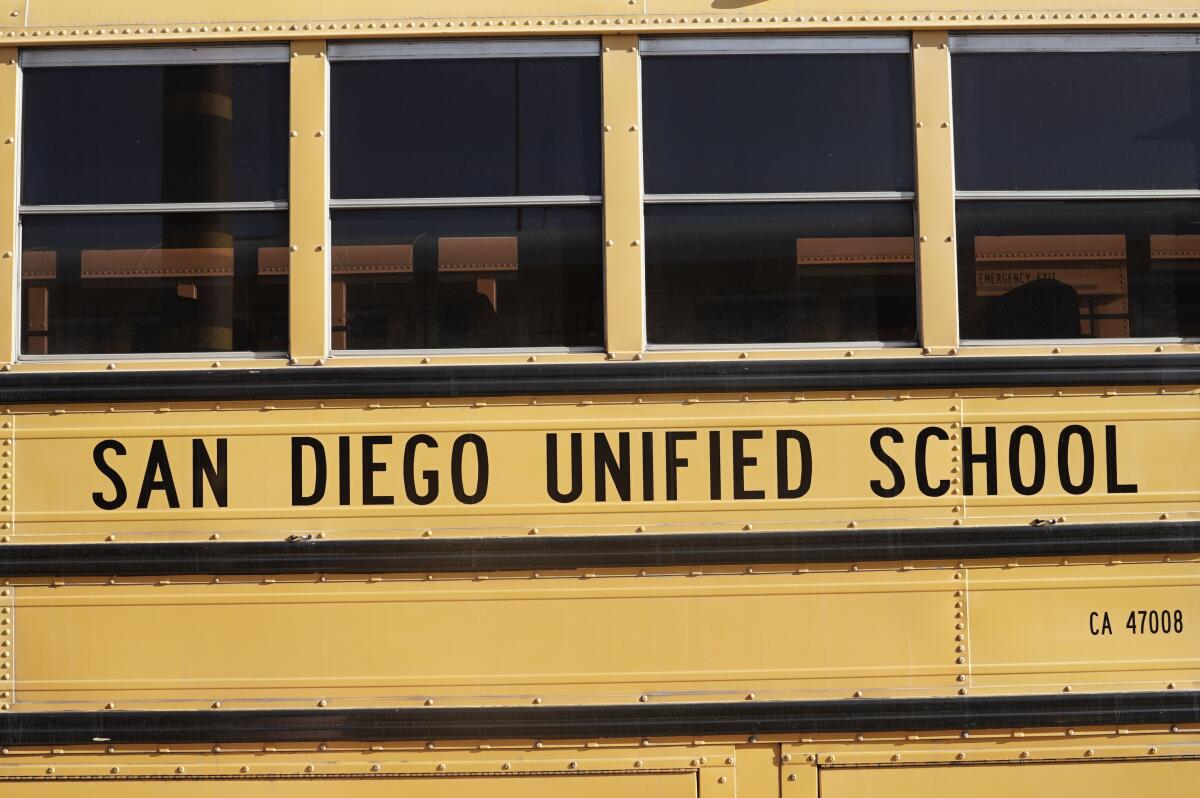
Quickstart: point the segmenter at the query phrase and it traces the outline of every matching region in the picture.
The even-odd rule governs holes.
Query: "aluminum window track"
[[[1192,189],[1150,190],[1019,190],[1013,191],[977,190],[955,191],[956,199],[969,201],[984,200],[1130,200],[1153,199],[1200,199],[1200,190]]]
[[[952,54],[971,53],[1102,53],[1106,52],[1161,53],[1200,52],[1200,32],[1165,33],[1131,32],[1098,33],[1094,32],[1047,32],[1018,34],[984,33],[950,34],[950,50]]]
[[[257,202],[201,203],[146,203],[100,204],[26,205],[20,206],[19,213],[26,216],[39,215],[85,215],[153,213],[160,214],[224,212],[230,213],[243,212],[278,211],[287,210],[290,204],[286,201],[262,201]]]
[[[453,59],[527,58],[598,57],[601,51],[599,38],[571,38],[561,37],[538,39],[462,39],[413,41],[409,40],[397,40],[346,42],[334,42],[329,45],[328,56],[330,62]]]
[[[329,205],[331,209],[341,210],[429,208],[511,207],[540,206],[567,206],[598,205],[602,204],[602,197],[598,195],[558,195],[554,196],[508,196],[472,197],[395,198],[331,199]]]
[[[885,34],[881,35],[793,35],[745,37],[735,36],[679,36],[642,38],[639,47],[642,56],[775,55],[786,54],[867,54],[876,53],[909,54],[911,47],[910,35],[904,34]]]
[[[244,45],[152,46],[133,47],[43,48],[22,50],[20,56],[22,68],[90,67],[247,64],[288,63],[290,50],[286,44],[248,44]]]
[[[875,202],[909,200],[915,199],[915,191],[867,191],[865,192],[824,192],[746,193],[681,194],[648,194],[643,198],[646,204],[770,203],[841,202]]]

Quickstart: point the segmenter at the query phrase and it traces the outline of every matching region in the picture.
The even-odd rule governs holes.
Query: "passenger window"
[[[564,39],[540,41],[409,41],[336,45],[332,51],[332,340],[334,350],[525,349],[593,349],[603,346],[603,310],[599,44],[593,40]]]
[[[23,355],[99,355],[284,351],[287,347],[287,262],[265,271],[260,268],[265,252],[286,247],[288,180],[288,73],[286,48],[268,45],[242,48],[119,48],[107,50],[31,51],[24,54],[21,287],[21,338]]]
[[[647,334],[652,345],[670,346],[873,342],[910,343],[916,339],[916,267],[914,246],[912,105],[909,45],[907,37],[653,38],[643,42],[646,197]]]

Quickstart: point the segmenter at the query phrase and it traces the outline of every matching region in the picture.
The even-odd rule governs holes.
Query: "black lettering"
[[[470,505],[477,504],[485,498],[488,489],[489,477],[489,459],[485,441],[477,434],[469,433],[460,436],[456,439],[452,449],[452,460],[451,471],[453,492],[459,502]],[[464,449],[469,444],[475,449],[477,462],[477,479],[475,491],[469,494],[464,490],[462,461]]]
[[[1100,634],[1099,629],[1096,624],[1096,621],[1099,616],[1098,612],[1092,611],[1089,616],[1089,628],[1092,636],[1096,636]]]
[[[373,450],[376,445],[388,445],[392,443],[392,436],[364,436],[361,441],[362,449],[361,455],[362,461],[362,500],[364,505],[389,505],[394,504],[394,497],[390,495],[377,495],[374,491],[374,474],[386,471],[386,464],[375,460]]]
[[[216,440],[217,448],[217,462],[215,467],[203,439],[193,439],[193,507],[204,507],[204,482],[207,481],[218,507],[228,507],[228,473],[227,468],[228,441],[225,437]]]
[[[1044,487],[1046,472],[1046,457],[1043,436],[1038,428],[1028,425],[1021,425],[1014,430],[1009,442],[1009,462],[1010,480],[1015,491],[1021,495],[1028,496],[1038,494]],[[1027,437],[1032,441],[1034,456],[1034,472],[1032,482],[1025,483],[1022,476],[1020,460],[1022,441]]]
[[[698,437],[696,431],[668,431],[665,435],[666,463],[666,497],[668,501],[675,501],[678,497],[678,469],[688,466],[688,458],[678,456],[677,446],[682,441],[694,441]]]
[[[180,505],[168,458],[164,441],[156,438],[152,443],[144,474],[137,506],[139,510],[148,508],[152,493],[156,491],[164,492],[169,507],[176,510]]]
[[[570,434],[571,460],[570,470],[571,474],[569,490],[564,493],[559,490],[558,479],[558,433],[546,433],[546,474],[548,495],[555,501],[561,503],[572,503],[580,498],[583,488],[582,463],[582,433],[574,433]]]
[[[1058,466],[1060,483],[1064,491],[1072,495],[1082,495],[1091,489],[1094,476],[1094,454],[1091,433],[1082,425],[1069,425],[1063,429],[1059,436],[1058,449]],[[1070,442],[1073,437],[1078,437],[1082,446],[1083,463],[1082,476],[1079,482],[1074,481],[1070,472]]]
[[[1103,615],[1102,633],[1109,635],[1113,634],[1110,616],[1106,610]]]
[[[118,456],[126,456],[126,447],[118,441],[109,439],[99,442],[93,449],[93,460],[98,470],[113,483],[114,491],[114,498],[106,499],[101,491],[93,492],[92,498],[97,507],[103,510],[114,510],[120,508],[126,501],[128,497],[128,491],[121,475],[111,466],[106,461],[105,456],[108,451],[112,451]]]
[[[607,501],[607,482],[610,477],[621,501],[631,501],[630,444],[630,432],[618,432],[618,454],[613,453],[606,434],[597,432],[594,437],[595,495],[598,502]]]
[[[327,468],[325,450],[321,442],[311,437],[293,437],[291,443],[291,462],[292,506],[310,506],[319,503],[325,495],[327,478]],[[303,449],[308,449],[313,452],[315,467],[315,479],[312,493],[305,494],[303,488]]]
[[[653,432],[642,432],[642,501],[653,501],[655,493],[654,474],[654,453]]]
[[[988,425],[984,428],[985,446],[983,453],[975,453],[973,449],[973,431],[971,427],[964,427],[962,432],[964,472],[963,479],[964,495],[974,495],[974,466],[979,463],[985,464],[986,470],[986,495],[996,495],[998,491],[996,428]]]
[[[351,502],[351,478],[350,455],[351,441],[349,436],[339,436],[338,442],[339,446],[339,505],[348,506]]]
[[[810,490],[812,479],[812,452],[810,440],[806,434],[797,430],[785,429],[776,431],[777,489],[779,499],[791,499],[803,497]],[[800,482],[795,488],[791,487],[789,463],[789,442],[796,442],[800,448]]]
[[[758,457],[745,455],[745,442],[749,440],[761,440],[764,432],[757,430],[735,430],[732,434],[733,496],[734,500],[745,500],[764,499],[766,494],[764,490],[747,490],[745,486],[746,469],[756,466],[758,462]]]
[[[713,501],[722,499],[721,447],[721,435],[719,431],[709,431],[709,469],[710,497]]]
[[[943,441],[949,440],[949,434],[939,427],[928,427],[923,429],[918,433],[915,444],[915,464],[917,484],[921,494],[932,497],[939,497],[947,493],[951,484],[949,480],[943,479],[935,486],[930,484],[928,474],[928,464],[927,451],[929,439],[934,438]]]
[[[872,435],[870,441],[870,448],[875,457],[888,468],[893,478],[893,485],[886,489],[880,480],[871,480],[870,485],[873,492],[877,495],[884,498],[892,498],[898,495],[905,489],[905,477],[903,471],[898,462],[884,451],[882,443],[885,438],[898,443],[903,443],[903,436],[896,428],[885,427],[876,430]]]
[[[405,446],[403,465],[403,475],[406,499],[412,504],[422,506],[430,504],[437,499],[439,492],[439,475],[437,471],[430,469],[423,471],[421,475],[425,482],[426,489],[424,493],[417,491],[415,467],[417,447],[424,446],[433,449],[438,448],[438,443],[433,437],[425,434],[417,434],[408,439]]]
[[[1107,493],[1112,494],[1137,493],[1139,486],[1135,483],[1120,483],[1118,475],[1117,436],[1117,429],[1115,425],[1106,425],[1105,431],[1106,435],[1106,461]]]

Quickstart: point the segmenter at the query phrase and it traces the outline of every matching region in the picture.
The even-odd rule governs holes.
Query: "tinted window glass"
[[[1134,189],[1200,188],[1200,53],[966,53],[953,56],[956,165],[958,187],[965,190]]]
[[[263,201],[288,199],[288,68],[286,64],[260,65],[160,66],[28,69],[24,75],[23,202],[27,204],[70,204]]]
[[[287,345],[287,215],[269,212],[244,214],[213,213],[59,216],[28,216],[22,222],[22,351],[26,354],[115,354],[172,352],[283,351]]]
[[[916,304],[912,208],[909,203],[808,203],[804,204],[758,204],[648,205],[646,209],[647,259],[647,317],[649,341],[658,344],[713,344],[857,341],[914,341]]]
[[[1007,201],[1003,202],[962,202],[958,203],[960,306],[964,339],[1051,339],[1154,337],[1200,337],[1200,201]]]
[[[332,154],[333,196],[340,198],[380,198],[393,197],[595,195],[600,193],[600,84],[597,58],[522,58],[518,59],[413,60],[374,62],[342,62],[334,65],[332,76]]]
[[[518,208],[426,209],[339,212],[333,216],[332,293],[333,344],[335,349],[398,349],[528,347],[597,347],[602,345],[601,211],[598,207],[526,207]]]
[[[648,193],[716,193],[911,190],[913,186],[911,72],[907,54],[672,56],[652,56],[643,60],[646,189]]]

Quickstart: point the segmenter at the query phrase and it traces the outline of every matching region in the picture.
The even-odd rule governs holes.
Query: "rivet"
[[[446,765],[442,763],[440,763],[436,765],[435,770],[439,772],[444,772],[446,769]]]
[[[110,769],[110,773],[115,775],[119,773],[120,771],[119,767],[113,767]]]
[[[1085,757],[1089,757],[1093,756],[1095,752],[1094,749],[1090,749],[1085,750],[1084,755]]]
[[[644,703],[649,701],[648,695],[644,694],[643,694],[639,696],[639,701]]]
[[[1159,752],[1157,747],[1152,747],[1148,749],[1148,753],[1151,755],[1155,755]]]
[[[568,763],[568,769],[576,769],[578,768],[578,764],[576,761],[572,761]]]
[[[787,778],[787,780],[792,782],[797,781],[797,777],[796,774],[789,774]]]
[[[249,766],[242,766],[239,772],[245,774],[250,772],[250,770]]]
[[[1030,755],[1028,751],[1021,751],[1019,755],[1019,758],[1023,759],[1027,759]]]
[[[378,764],[374,764],[370,767],[371,772],[376,772],[376,773],[381,771],[381,766]]]
[[[643,760],[636,760],[633,765],[635,768],[639,768],[643,767]]]
[[[53,775],[55,772],[55,768],[53,767],[47,767],[45,771],[47,775]]]
[[[956,754],[955,759],[961,761],[961,760],[965,760],[966,756],[966,754],[962,752],[960,752]]]
[[[901,755],[897,753],[898,754],[893,754],[891,757],[891,761],[896,762],[900,761],[901,759]]]
[[[327,701],[323,699],[319,701],[318,700],[317,706],[321,708],[323,708],[327,706]]]
[[[180,766],[175,769],[176,774],[184,774],[186,771],[185,767],[181,766]]]
[[[836,757],[833,755],[828,755],[826,758],[826,762],[829,763],[833,763],[836,761]]]
[[[717,780],[718,784],[723,784],[727,783],[728,779],[724,776],[720,776]]]

